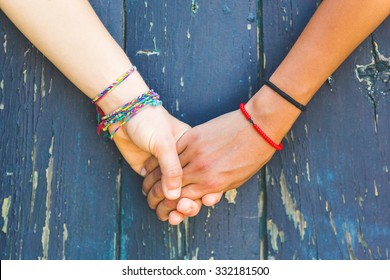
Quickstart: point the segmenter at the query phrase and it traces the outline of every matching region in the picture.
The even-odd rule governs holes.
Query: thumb
[[[166,198],[170,200],[174,200],[180,197],[181,190],[182,184],[182,176],[183,172],[176,149],[176,144],[173,140],[160,145],[158,160],[162,176],[161,177],[162,189],[164,194]]]

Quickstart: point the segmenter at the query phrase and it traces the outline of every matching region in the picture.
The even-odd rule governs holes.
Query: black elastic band
[[[265,80],[264,83],[266,85],[269,87],[277,93],[286,100],[303,112],[306,111],[306,107],[295,100],[290,96],[280,89],[278,87],[268,80]]]

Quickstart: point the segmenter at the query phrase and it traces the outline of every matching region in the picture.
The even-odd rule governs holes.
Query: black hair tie
[[[290,103],[296,107],[303,112],[306,111],[306,106],[305,106],[298,102],[294,99],[279,88],[274,84],[268,80],[265,80],[264,83],[266,85],[272,89],[273,90]]]

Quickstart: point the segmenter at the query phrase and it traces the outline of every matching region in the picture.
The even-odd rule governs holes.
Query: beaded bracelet
[[[117,131],[124,125],[142,109],[150,105],[155,106],[162,104],[162,103],[159,99],[159,95],[152,90],[149,90],[143,94],[127,103],[113,112],[109,114],[105,115],[101,110],[97,112],[100,114],[99,122],[98,131],[99,136],[101,131],[107,132],[110,125],[121,122],[119,126],[114,130],[112,134],[109,134],[109,138],[112,139]]]
[[[255,124],[250,115],[246,110],[245,108],[245,104],[243,103],[240,104],[240,109],[243,114],[248,121],[252,124],[254,128],[264,139],[264,140],[277,150],[279,151],[282,150],[283,146],[281,142],[279,145],[277,144],[269,138],[270,137],[266,135],[263,130],[261,130],[259,126],[256,124]]]
[[[104,90],[95,97],[91,102],[94,104],[95,104],[102,99],[109,93],[113,90],[118,86],[132,74],[137,70],[136,66],[133,66],[122,75],[114,82],[110,85]]]

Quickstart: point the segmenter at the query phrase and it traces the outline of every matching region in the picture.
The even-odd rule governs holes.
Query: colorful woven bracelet
[[[277,150],[279,151],[282,150],[283,146],[281,142],[279,145],[277,144],[268,137],[260,128],[257,124],[255,124],[250,115],[246,110],[245,108],[245,104],[243,103],[240,104],[240,109],[243,114],[248,121],[252,124],[254,128],[264,139],[264,140]]]
[[[96,96],[91,102],[94,104],[95,104],[102,99],[109,93],[113,90],[125,80],[133,73],[137,70],[136,66],[133,66],[128,70],[114,82],[110,85],[103,91]]]
[[[107,132],[110,125],[121,122],[119,126],[114,130],[112,134],[109,134],[109,138],[112,139],[117,131],[124,125],[142,109],[150,105],[155,106],[162,104],[162,103],[159,99],[159,95],[152,90],[150,90],[131,101],[125,104],[110,114],[106,115],[100,111],[100,115],[98,130],[99,135],[101,131]]]

